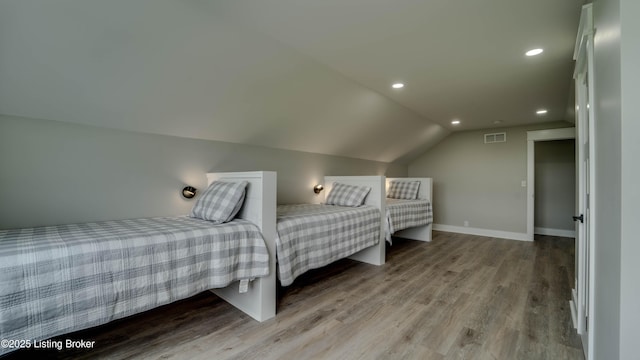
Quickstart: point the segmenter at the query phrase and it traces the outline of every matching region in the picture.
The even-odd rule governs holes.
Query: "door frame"
[[[534,227],[535,205],[535,142],[542,141],[564,140],[576,138],[576,128],[559,128],[557,129],[552,129],[532,131],[527,131],[527,223],[526,232],[527,240],[532,241],[534,240]]]

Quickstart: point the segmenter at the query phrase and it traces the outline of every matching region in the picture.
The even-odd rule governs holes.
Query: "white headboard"
[[[216,294],[247,314],[259,321],[264,321],[275,316],[276,308],[276,247],[275,243],[276,233],[276,214],[277,176],[275,172],[258,171],[254,172],[212,173],[207,174],[208,184],[216,180],[240,181],[244,180],[248,182],[244,204],[238,215],[239,218],[248,220],[259,226],[269,252],[269,275],[255,280],[249,286],[248,293],[238,293],[237,282],[225,288],[212,290]]]
[[[264,227],[275,223],[276,199],[277,193],[276,176],[275,172],[258,171],[254,172],[244,172],[210,173],[207,174],[208,186],[215,180],[244,181],[248,182],[247,190],[244,203],[238,215],[239,218],[248,220],[259,226],[264,233]]]
[[[433,178],[386,178],[386,185],[385,189],[388,189],[390,181],[418,181],[420,182],[418,198],[420,199],[427,200],[433,202],[432,188],[433,184]]]

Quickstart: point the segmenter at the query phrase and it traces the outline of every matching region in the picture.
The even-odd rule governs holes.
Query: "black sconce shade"
[[[324,189],[323,185],[319,184],[317,185],[315,185],[313,189],[316,194],[318,194]]]
[[[183,197],[189,199],[193,198],[196,194],[197,190],[196,188],[189,186],[187,186],[183,188],[182,193]]]

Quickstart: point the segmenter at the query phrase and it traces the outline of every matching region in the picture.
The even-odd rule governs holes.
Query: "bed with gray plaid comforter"
[[[381,217],[379,209],[373,206],[345,207],[329,205],[307,204],[298,205],[280,205],[277,209],[277,224],[276,247],[278,266],[278,276],[282,285],[287,286],[293,283],[294,279],[308,270],[321,267],[348,256],[379,242]]]
[[[236,280],[266,276],[269,271],[269,255],[259,228],[248,221],[237,219],[225,224],[216,225],[203,220],[186,217],[171,217],[112,221],[11,230],[0,230],[0,339],[40,340],[102,324],[188,297],[209,289],[224,287]],[[0,354],[10,351],[0,348]]]
[[[385,239],[391,243],[391,235],[398,231],[413,227],[432,224],[433,219],[432,208],[430,201],[426,200],[405,200],[386,198],[386,224]]]

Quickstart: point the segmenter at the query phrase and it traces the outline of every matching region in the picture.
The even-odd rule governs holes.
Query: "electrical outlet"
[[[464,227],[468,227],[469,225],[469,221],[465,220],[464,223]]]

